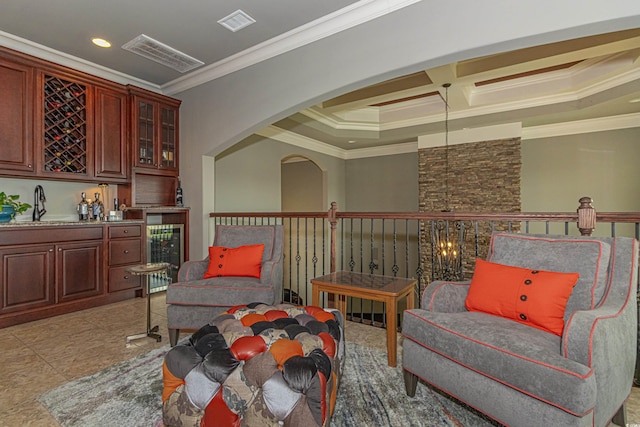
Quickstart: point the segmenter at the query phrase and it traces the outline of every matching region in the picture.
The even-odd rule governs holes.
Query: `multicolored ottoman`
[[[165,357],[163,368],[164,388],[162,397],[164,423],[166,427],[183,426],[247,426],[252,427],[283,426],[300,427],[328,426],[334,409],[338,387],[344,363],[343,318],[339,311],[310,306],[295,306],[291,304],[267,305],[260,303],[234,307],[197,331],[185,342],[173,347]]]

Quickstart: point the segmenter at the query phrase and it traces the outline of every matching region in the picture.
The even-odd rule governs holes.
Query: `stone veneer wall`
[[[453,145],[448,146],[449,180],[448,189],[450,210],[462,212],[519,212],[521,208],[520,187],[521,165],[521,138],[506,139]],[[419,210],[423,212],[444,210],[446,206],[446,147],[436,147],[419,149]],[[463,258],[465,278],[471,278],[476,257],[473,224],[466,222],[465,253]],[[422,266],[427,283],[431,281],[431,224],[424,224],[421,242],[424,248],[429,248],[422,255]],[[486,258],[491,231],[491,224],[479,222],[478,257]],[[507,229],[507,224],[496,223],[493,228],[498,231]],[[511,231],[519,230],[518,224],[512,224]]]

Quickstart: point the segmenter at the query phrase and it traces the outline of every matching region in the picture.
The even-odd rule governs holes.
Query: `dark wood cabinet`
[[[33,120],[32,122],[33,102],[34,72],[33,67],[0,57],[0,169],[11,173],[31,175],[35,173],[34,159]]]
[[[108,254],[109,258],[108,287],[108,292],[115,292],[134,289],[137,290],[142,290],[142,283],[141,276],[136,276],[126,272],[126,267],[133,265],[140,264],[144,261],[143,225],[109,225],[109,231]]]
[[[94,162],[95,177],[116,182],[126,182],[130,177],[129,169],[128,118],[128,97],[126,91],[103,87],[95,87],[95,149]]]
[[[5,176],[88,182],[108,182],[136,185],[132,182],[134,174],[177,178],[179,171],[179,110],[181,101],[137,87],[116,83],[0,46],[0,155],[0,175]],[[136,193],[130,187],[128,193]]]
[[[0,295],[0,315],[17,312],[21,312],[51,305],[55,303],[54,272],[54,245],[34,245],[6,247],[0,248],[0,282],[2,291]]]
[[[64,302],[102,294],[103,288],[102,273],[102,265],[103,241],[83,242],[85,241],[56,245],[56,264],[57,302]]]
[[[130,87],[132,119],[131,123],[133,150],[132,164],[143,173],[149,173],[174,176],[178,176],[179,130],[179,113],[180,101],[175,99],[138,88]]]
[[[126,275],[124,270],[128,265],[141,263],[144,258],[144,250],[142,242],[142,221],[128,221],[124,224],[98,223],[85,223],[74,225],[0,226],[0,328],[12,325],[135,297],[142,289],[140,276]]]

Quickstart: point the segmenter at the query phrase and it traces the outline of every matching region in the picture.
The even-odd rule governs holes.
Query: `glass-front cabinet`
[[[177,147],[177,122],[176,117],[177,111],[171,108],[161,107],[161,124],[161,136],[160,140],[161,148],[161,155],[160,160],[162,168],[177,169],[176,159]]]
[[[155,135],[154,128],[154,104],[149,102],[142,101],[138,101],[138,118],[137,122],[138,126],[138,136],[137,140],[138,148],[138,166],[142,166],[157,165],[157,160],[155,155],[154,144]]]
[[[137,168],[152,169],[159,173],[169,175],[177,175],[178,167],[178,114],[180,101],[135,88],[131,90],[132,98],[132,109],[134,113],[132,134],[135,146],[133,151],[134,155],[133,163]]]

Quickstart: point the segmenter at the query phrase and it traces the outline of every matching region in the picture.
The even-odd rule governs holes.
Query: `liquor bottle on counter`
[[[82,191],[81,195],[82,199],[80,203],[77,205],[77,209],[80,221],[84,221],[89,220],[89,203],[86,198],[86,193]]]
[[[175,203],[177,207],[183,207],[183,192],[182,190],[180,177],[178,177],[178,185],[176,189],[176,196]]]

